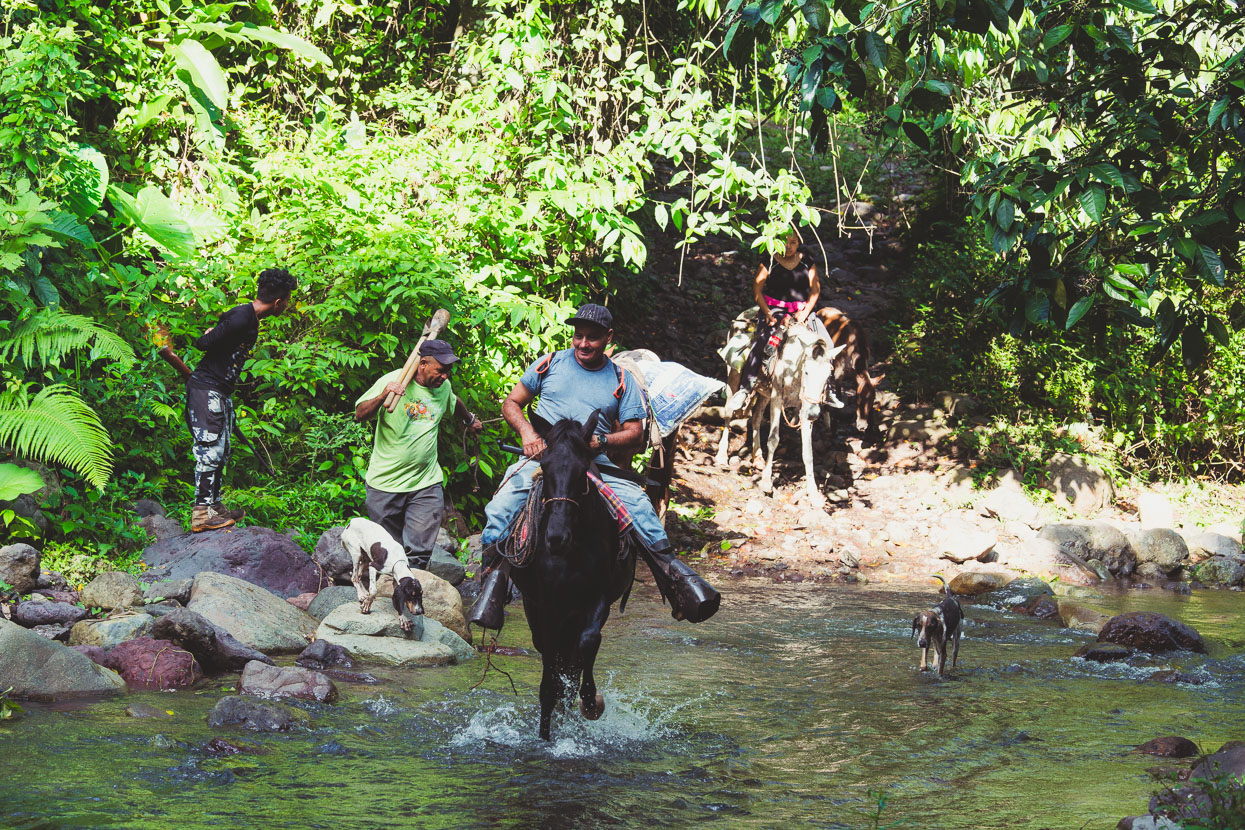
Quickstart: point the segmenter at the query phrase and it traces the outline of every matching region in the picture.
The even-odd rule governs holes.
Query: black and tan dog
[[[409,633],[414,627],[404,611],[415,617],[423,614],[422,587],[407,563],[405,551],[381,525],[365,518],[353,518],[341,535],[341,543],[351,558],[353,566],[351,580],[356,589],[361,613],[368,614],[377,593],[379,574],[389,574],[394,580],[393,604],[398,613],[402,630]],[[365,571],[369,579],[366,588],[363,582]]]
[[[952,595],[948,584],[939,574],[934,576],[944,586],[945,596],[933,609],[921,612],[913,619],[912,633],[922,651],[920,670],[926,671],[929,648],[933,648],[935,652],[935,667],[939,675],[944,674],[948,641],[953,644],[952,664],[954,668],[958,662],[958,652],[963,614],[959,601]]]

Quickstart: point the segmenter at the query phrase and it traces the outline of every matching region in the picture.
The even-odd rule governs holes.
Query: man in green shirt
[[[412,565],[426,570],[441,525],[444,506],[441,469],[437,451],[438,427],[444,415],[451,407],[468,430],[477,435],[484,426],[453,393],[449,381],[452,365],[460,360],[444,340],[427,340],[419,347],[420,358],[412,381],[404,391],[399,384],[400,368],[381,377],[356,401],[355,420],[366,421],[379,414],[372,454],[366,476],[366,505],[369,518],[382,526],[396,540],[400,540]],[[400,398],[392,413],[382,406],[385,398],[391,392]]]

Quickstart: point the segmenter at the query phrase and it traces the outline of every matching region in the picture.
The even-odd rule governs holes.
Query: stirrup
[[[717,612],[721,601],[721,595],[689,566],[672,553],[655,554],[644,549],[643,554],[664,599],[670,603],[674,619],[698,623],[707,620]]]
[[[490,572],[485,579],[478,596],[467,616],[467,624],[474,624],[482,629],[501,630],[504,623],[504,607],[509,597],[509,581],[503,571],[499,568]]]

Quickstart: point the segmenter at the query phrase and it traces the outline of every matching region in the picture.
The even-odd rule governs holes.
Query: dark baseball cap
[[[567,319],[565,323],[573,325],[578,322],[585,322],[598,325],[608,330],[612,328],[613,317],[611,312],[606,307],[596,304],[588,303],[581,306],[573,317]]]
[[[420,345],[419,352],[421,356],[430,357],[435,359],[443,365],[450,365],[459,361],[461,359],[455,355],[447,342],[440,340],[426,340]]]

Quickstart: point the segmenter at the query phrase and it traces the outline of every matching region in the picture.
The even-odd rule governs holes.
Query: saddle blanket
[[[596,472],[588,471],[588,477],[594,483],[618,525],[619,536],[623,537],[631,529],[633,522],[629,512],[621,500]]]

